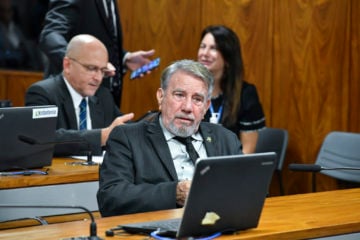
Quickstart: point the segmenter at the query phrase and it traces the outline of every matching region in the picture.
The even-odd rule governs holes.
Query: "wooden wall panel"
[[[7,99],[8,95],[6,89],[7,91],[7,83],[6,76],[3,74],[1,73],[4,72],[0,70],[0,100],[2,100]]]
[[[30,72],[12,71],[0,70],[0,99],[8,99],[12,101],[13,106],[24,106],[25,102],[25,93],[28,87],[33,83],[42,79],[43,79],[43,74],[38,72]]]
[[[349,46],[350,26],[350,1],[336,0],[310,1],[302,1],[275,1],[275,26],[274,36],[276,36],[274,43],[274,79],[280,79],[279,84],[284,84],[288,94],[280,94],[273,86],[274,104],[279,103],[287,120],[286,127],[290,133],[290,141],[288,159],[285,165],[290,162],[309,163],[314,162],[320,146],[326,134],[333,130],[348,130],[347,114],[349,110],[348,96],[349,92],[349,68],[350,50]],[[288,192],[294,193],[309,190],[309,184],[300,186],[298,184],[304,181],[305,174],[289,173],[286,178],[289,179],[287,186]],[[327,188],[325,184],[318,189]],[[273,120],[278,117],[273,115]]]
[[[161,72],[169,63],[179,59],[188,58],[193,58],[192,54],[197,48],[198,44],[199,20],[199,15],[195,11],[200,9],[200,1],[177,1],[159,0],[155,1],[151,0],[134,0],[130,1],[124,0],[119,0],[124,39],[124,47],[131,51],[142,49],[146,50],[154,48],[156,52],[154,56],[161,57],[160,67],[149,75],[141,79],[129,80],[129,75],[125,76],[124,81],[124,88],[121,108],[123,112],[135,112],[136,118],[150,110],[157,110],[158,106],[155,95],[156,91],[160,85],[160,78]]]
[[[349,113],[349,119],[350,131],[360,132],[360,71],[360,12],[360,1],[352,0],[351,3],[351,17],[350,15],[351,21],[351,47],[350,52],[351,56],[350,73],[350,89],[349,100],[350,104]]]

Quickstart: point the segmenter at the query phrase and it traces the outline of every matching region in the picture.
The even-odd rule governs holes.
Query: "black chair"
[[[157,110],[150,110],[144,114],[138,119],[135,121],[138,122],[147,121],[152,119],[152,118],[156,116],[159,111]]]
[[[317,157],[315,164],[320,166],[322,170],[319,173],[329,176],[338,180],[350,183],[360,183],[360,134],[356,133],[333,131],[328,134],[325,138],[323,142],[320,150]],[[312,181],[312,189],[314,193],[316,190],[316,172],[313,172]]]
[[[288,131],[284,129],[278,128],[266,128],[259,131],[259,137],[257,143],[256,149],[256,153],[269,152],[275,152],[277,155],[277,163],[275,171],[278,177],[280,194],[284,196],[284,191],[282,177],[282,170],[288,144]]]

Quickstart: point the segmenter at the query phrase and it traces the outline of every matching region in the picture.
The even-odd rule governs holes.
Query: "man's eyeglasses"
[[[84,64],[77,60],[73,58],[67,57],[71,60],[77,63],[83,67],[89,75],[90,74],[97,74],[99,71],[102,76],[103,77],[107,76],[108,72],[108,69],[106,68],[100,68],[97,66]]]

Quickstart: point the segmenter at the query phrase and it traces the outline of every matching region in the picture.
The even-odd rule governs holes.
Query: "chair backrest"
[[[316,160],[315,164],[319,165],[326,168],[338,168],[345,167],[356,168],[360,168],[360,133],[354,133],[333,131],[328,134],[324,140]],[[327,175],[334,178],[347,181],[360,183],[360,170],[322,170],[320,173]]]
[[[277,162],[276,169],[277,171],[281,171],[282,169],[285,157],[288,144],[288,131],[284,129],[278,128],[266,128],[264,129],[259,131],[259,137],[257,143],[256,149],[256,153],[269,152],[276,152],[277,156]]]

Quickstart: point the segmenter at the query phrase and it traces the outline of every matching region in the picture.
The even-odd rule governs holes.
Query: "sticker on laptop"
[[[217,213],[213,212],[207,212],[202,220],[201,225],[215,225],[215,224],[220,218],[220,217]]]
[[[49,107],[47,108],[37,108],[33,109],[33,111],[32,115],[33,119],[47,118],[56,117],[58,116],[58,108],[56,107]]]

